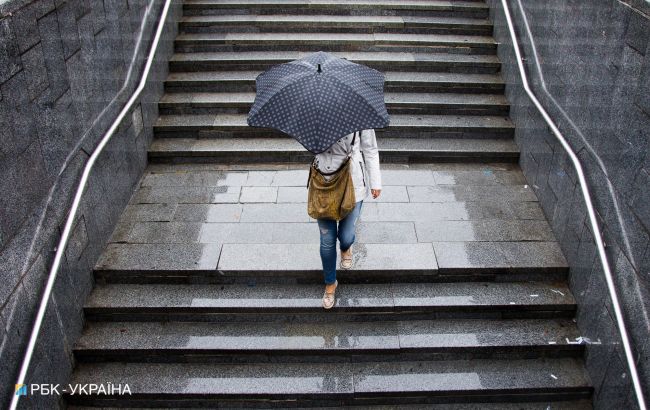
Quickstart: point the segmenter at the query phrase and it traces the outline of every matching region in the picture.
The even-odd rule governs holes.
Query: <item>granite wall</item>
[[[650,245],[650,43],[650,2],[643,0],[508,0],[533,91],[558,125],[583,164],[606,243],[606,251],[612,268],[647,397],[650,393]],[[511,116],[517,125],[516,140],[521,150],[520,163],[527,179],[535,191],[571,266],[570,285],[579,305],[578,325],[587,343],[586,363],[595,388],[594,401],[596,409],[637,408],[603,272],[598,258],[576,175],[568,157],[526,95],[521,83],[500,0],[488,0],[495,28],[509,100],[512,104]]]
[[[0,0],[0,176],[0,341],[0,406],[8,405],[54,253],[81,172],[92,151],[137,86],[164,2],[160,0]],[[73,366],[72,345],[82,332],[82,304],[93,286],[92,267],[112,231],[146,164],[146,150],[152,137],[152,124],[157,117],[157,102],[161,94],[182,4],[174,0],[147,86],[135,108],[127,116],[97,162],[85,193],[61,269],[57,278],[26,383],[66,383]],[[58,396],[33,396],[21,399],[22,407],[55,408],[60,405]]]

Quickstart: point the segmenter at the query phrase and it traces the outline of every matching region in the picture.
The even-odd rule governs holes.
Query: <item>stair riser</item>
[[[177,153],[162,156],[149,152],[149,161],[153,163],[179,164],[188,163],[208,163],[231,164],[258,163],[309,163],[312,157],[305,155],[276,153],[272,152],[262,153],[236,152],[210,152],[200,155],[193,155],[189,153]],[[493,162],[518,163],[519,154],[503,153],[462,153],[432,154],[428,152],[419,152],[402,152],[394,154],[382,153],[382,163],[406,164],[441,163],[457,162],[462,163],[489,163]]]
[[[418,114],[441,115],[476,115],[499,116],[507,116],[510,108],[506,105],[468,104],[418,104],[414,103],[408,104],[397,104],[387,103],[386,106],[389,114]],[[169,103],[161,102],[159,105],[159,113],[162,115],[177,115],[186,114],[190,115],[211,114],[246,114],[250,111],[251,103],[223,102],[225,103]]]
[[[511,139],[515,131],[511,128],[475,128],[471,129],[451,128],[438,129],[430,127],[422,127],[415,130],[412,128],[406,128],[394,127],[387,131],[376,131],[377,138],[414,138],[431,139],[440,138],[473,139]],[[154,133],[157,138],[210,138],[214,139],[225,138],[260,138],[287,137],[278,131],[263,129],[258,129],[251,127],[250,129],[233,131],[227,130],[205,128],[185,129],[177,129],[174,127],[159,127],[154,127]]]
[[[533,267],[515,269],[495,268],[471,268],[440,271],[436,273],[429,270],[415,270],[401,269],[398,274],[393,270],[374,270],[370,271],[356,270],[351,272],[343,271],[336,273],[345,283],[381,283],[446,282],[489,281],[503,282],[526,281],[566,281],[568,268]],[[179,271],[95,270],[95,279],[101,283],[166,283],[171,284],[194,283],[228,283],[253,284],[258,283],[295,284],[322,284],[323,279],[322,271],[254,271],[250,272],[240,271],[235,272],[210,270],[211,271],[193,270]],[[223,157],[209,157],[206,159],[217,158],[220,163],[237,158],[237,154],[213,152]],[[309,163],[313,157],[310,153],[301,154],[302,160],[297,162]],[[157,159],[177,160],[183,157],[171,156]],[[476,160],[476,156],[470,156],[467,160]],[[291,159],[297,158],[299,154],[295,154]],[[456,162],[457,158],[448,158]],[[195,157],[200,160],[205,157]],[[509,162],[507,161],[491,161],[495,162]],[[380,154],[383,160],[385,155]],[[263,162],[275,162],[266,160]]]
[[[396,83],[387,81],[384,88],[385,92],[403,92],[454,93],[489,94],[502,94],[505,89],[504,84],[475,83],[471,84],[447,83],[420,83],[414,82]],[[255,92],[255,82],[246,80],[238,81],[179,81],[169,80],[165,82],[165,92]]]
[[[476,18],[487,18],[489,14],[488,8],[464,8],[460,7],[452,9],[442,7],[425,9],[411,8],[365,7],[352,7],[348,6],[344,7],[319,7],[315,4],[308,7],[291,7],[283,5],[279,6],[243,8],[231,8],[185,4],[183,12],[183,16],[214,15],[339,15],[362,16],[394,16],[443,17]]]
[[[489,23],[479,25],[445,24],[438,23],[419,26],[412,25],[402,26],[398,25],[393,26],[370,25],[339,23],[330,24],[326,22],[320,22],[316,23],[310,22],[301,23],[289,22],[268,23],[260,22],[253,25],[247,24],[229,24],[221,22],[179,22],[179,31],[186,33],[230,33],[243,32],[248,33],[273,32],[280,33],[284,32],[295,33],[385,33],[408,34],[451,34],[474,35],[491,36],[493,28]]]
[[[262,309],[234,310],[214,309],[210,310],[156,309],[118,309],[84,308],[84,314],[87,320],[109,322],[151,322],[156,321],[228,323],[236,322],[241,323],[315,323],[363,322],[374,321],[397,321],[447,319],[544,319],[571,318],[575,316],[576,307],[572,305],[559,305],[555,308],[548,306],[539,307],[535,305],[463,307],[418,307],[381,309],[367,309],[336,307],[329,312],[316,305],[313,309],[302,309],[300,313],[295,309]]]
[[[139,406],[177,407],[272,408],[290,408],[298,406],[309,407],[329,406],[336,407],[344,406],[426,404],[455,403],[516,402],[526,403],[533,401],[547,402],[552,401],[587,399],[591,397],[593,388],[558,387],[538,389],[496,390],[490,394],[459,390],[451,390],[447,392],[421,392],[361,393],[320,394],[312,393],[308,395],[293,394],[289,395],[256,394],[253,400],[250,395],[241,397],[235,395],[167,394],[139,394],[132,390],[132,394],[118,395],[103,398],[83,395],[63,394],[67,404],[114,407]]]
[[[455,44],[431,43],[426,45],[408,44],[383,44],[332,42],[324,40],[307,44],[292,44],[288,42],[277,42],[241,44],[226,44],[215,41],[175,41],[175,51],[184,53],[199,52],[241,52],[264,51],[293,51],[314,52],[318,51],[335,52],[401,52],[424,53],[445,53],[475,55],[496,55],[496,44],[480,44],[470,45],[461,43]]]
[[[411,361],[460,360],[494,359],[505,360],[548,358],[579,357],[584,353],[584,345],[559,346],[555,345],[539,345],[537,346],[525,346],[448,348],[428,349],[424,348],[410,349],[400,349],[400,353],[389,349],[357,349],[353,350],[333,349],[326,351],[295,350],[279,351],[275,350],[250,352],[233,349],[229,350],[158,349],[144,350],[94,350],[88,349],[72,350],[77,361],[91,363],[112,361],[133,362],[182,363],[227,363],[231,364],[246,363],[290,363],[300,362],[304,363],[339,362]]]
[[[452,63],[436,61],[375,61],[369,62],[359,61],[363,64],[381,71],[385,71],[389,70],[396,71],[423,72],[442,72],[476,74],[492,74],[500,71],[500,64],[496,63]],[[282,60],[279,59],[271,61],[225,60],[201,61],[170,61],[169,66],[170,71],[177,72],[216,71],[255,70],[263,71],[273,66],[291,61],[290,59]]]

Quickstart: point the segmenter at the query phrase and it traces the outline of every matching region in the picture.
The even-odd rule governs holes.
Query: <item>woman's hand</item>
[[[382,189],[371,189],[371,193],[374,200],[375,199],[380,196],[381,190]]]

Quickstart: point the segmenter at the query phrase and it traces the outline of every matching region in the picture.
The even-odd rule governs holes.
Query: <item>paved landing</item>
[[[307,166],[303,164],[257,165],[179,164],[174,165],[152,164],[146,171],[137,190],[123,214],[97,267],[101,270],[217,270],[225,272],[319,271],[321,267],[319,255],[319,234],[316,222],[306,214]],[[479,268],[512,271],[530,269],[556,271],[566,269],[566,262],[533,192],[516,164],[428,164],[406,165],[384,164],[382,168],[383,192],[379,199],[365,199],[357,231],[355,247],[355,270],[385,272],[400,270],[427,273],[465,271]]]

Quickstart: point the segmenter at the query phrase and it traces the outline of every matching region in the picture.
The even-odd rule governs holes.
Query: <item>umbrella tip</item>
[[[321,65],[322,64],[318,64],[318,68],[317,72],[319,73],[322,72]]]

